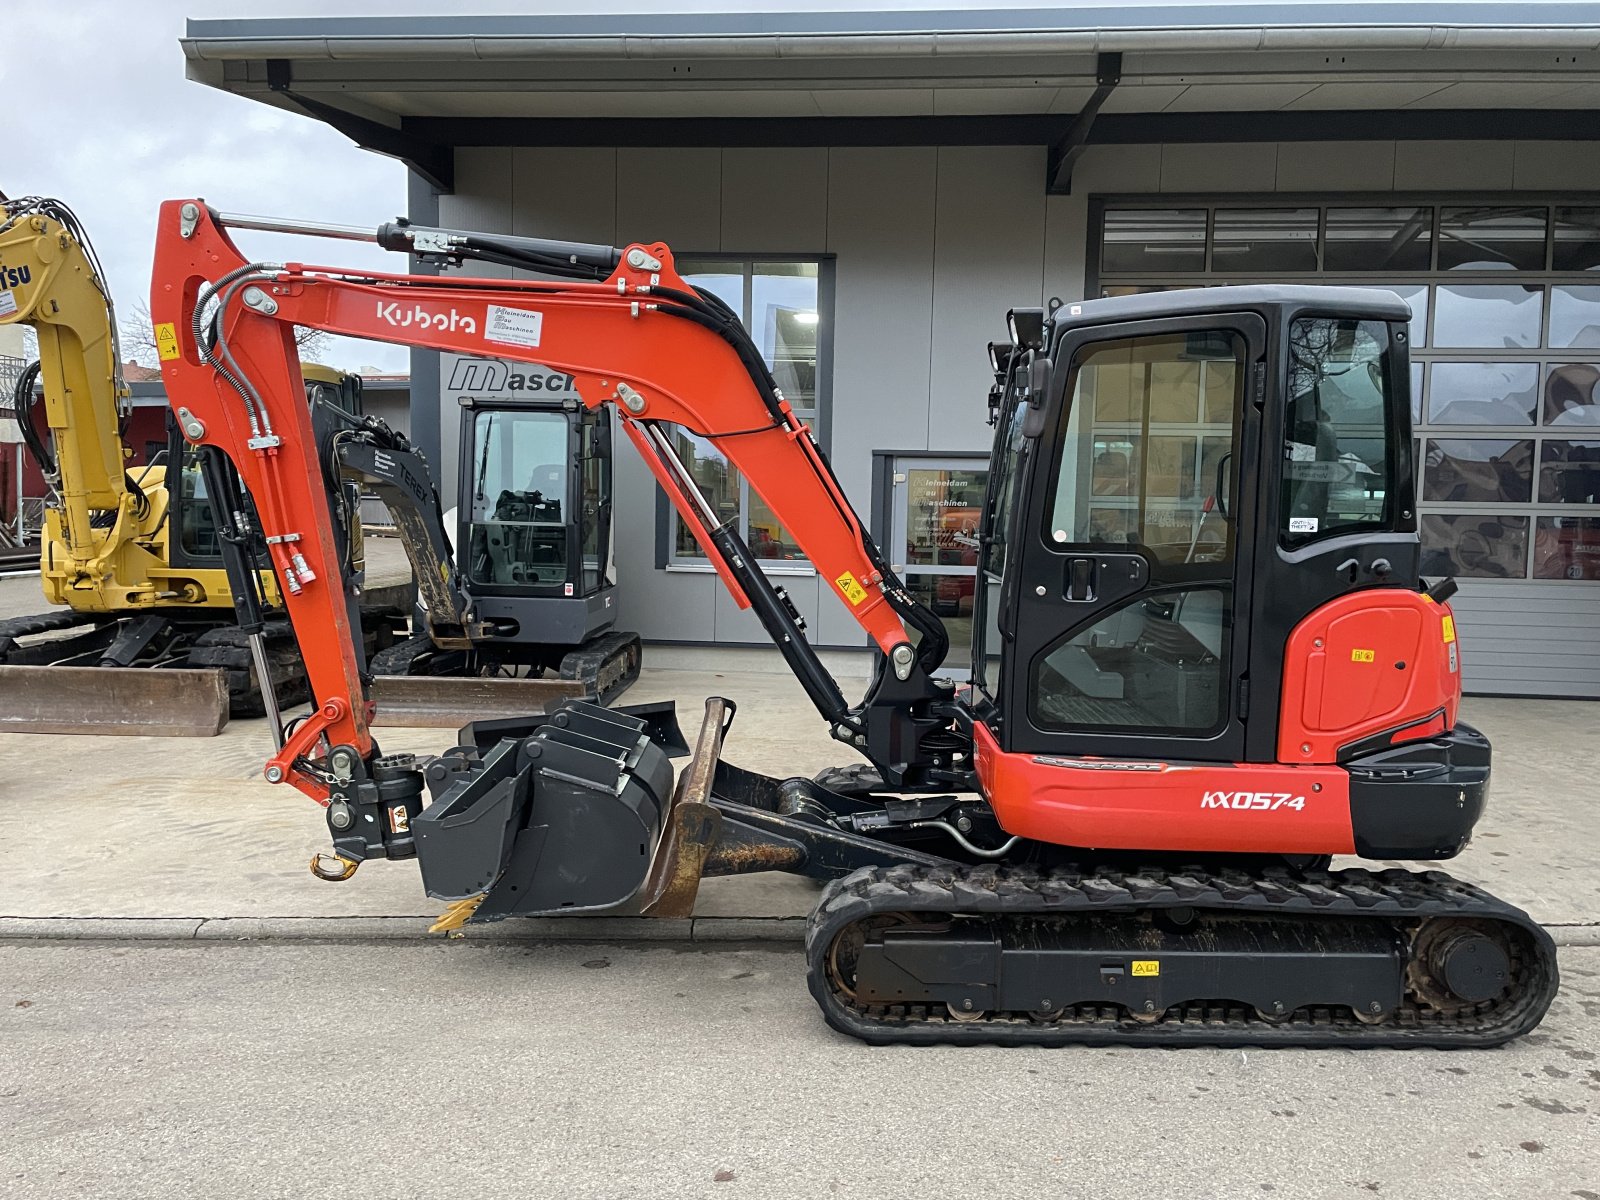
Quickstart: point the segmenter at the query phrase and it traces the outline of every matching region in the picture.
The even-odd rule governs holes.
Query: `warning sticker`
[[[18,306],[13,293],[8,290],[0,290],[0,317],[12,315],[18,311]]]
[[[1351,654],[1351,661],[1363,663],[1371,663],[1375,661],[1375,651],[1371,649],[1352,649]]]
[[[1448,644],[1456,642],[1456,634],[1452,616],[1445,614],[1442,618],[1442,635],[1444,642]]]
[[[484,339],[505,344],[533,347],[538,347],[541,342],[543,313],[539,311],[517,309],[496,305],[488,305]]]
[[[1133,960],[1131,964],[1131,975],[1135,977],[1143,976],[1148,977],[1159,976],[1159,960]]]
[[[847,571],[837,578],[836,583],[843,595],[852,606],[859,606],[867,597],[867,592],[851,572]]]
[[[159,323],[154,326],[155,339],[159,358],[163,361],[174,360],[180,358],[180,351],[173,323]]]
[[[1291,517],[1289,521],[1289,532],[1294,533],[1316,533],[1319,528],[1319,519],[1315,517]]]

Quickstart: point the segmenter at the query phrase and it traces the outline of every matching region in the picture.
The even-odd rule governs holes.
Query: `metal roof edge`
[[[1423,3],[1412,0],[1353,0],[1349,3],[1171,5],[1042,9],[849,11],[845,12],[518,16],[242,18],[189,20],[181,44],[190,59],[328,58],[439,59],[590,57],[856,57],[1184,49],[1318,48],[1336,45],[1378,49],[1581,49],[1600,45],[1600,5],[1552,0],[1522,4],[1493,0]]]

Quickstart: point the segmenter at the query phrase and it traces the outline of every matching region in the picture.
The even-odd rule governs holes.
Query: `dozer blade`
[[[0,732],[211,737],[220,733],[230,717],[227,672],[221,669],[186,669],[0,665]]]
[[[586,684],[576,680],[471,677],[395,676],[379,675],[373,680],[372,697],[376,703],[375,726],[434,727],[456,728],[476,720],[516,717],[549,712],[563,701],[586,698]]]

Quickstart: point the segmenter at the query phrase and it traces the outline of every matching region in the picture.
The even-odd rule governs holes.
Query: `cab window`
[[[1384,322],[1331,318],[1301,318],[1290,323],[1287,428],[1282,453],[1283,480],[1280,537],[1283,545],[1293,547],[1329,536],[1391,526],[1395,463],[1392,410],[1389,329]]]

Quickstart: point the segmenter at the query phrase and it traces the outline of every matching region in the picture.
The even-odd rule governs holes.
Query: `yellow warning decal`
[[[154,326],[154,332],[159,358],[164,361],[177,359],[181,356],[174,323],[159,323]]]
[[[1447,644],[1452,643],[1456,641],[1456,634],[1452,615],[1444,615],[1442,618],[1442,631],[1443,641]]]
[[[1360,649],[1359,648],[1351,650],[1351,661],[1355,662],[1368,663],[1375,662],[1375,651],[1371,649]]]
[[[1159,976],[1159,960],[1133,960],[1131,964],[1131,975],[1137,977],[1141,976],[1150,977]]]
[[[846,571],[836,579],[836,583],[843,595],[852,606],[859,606],[867,597],[867,591],[857,580],[852,572]]]

